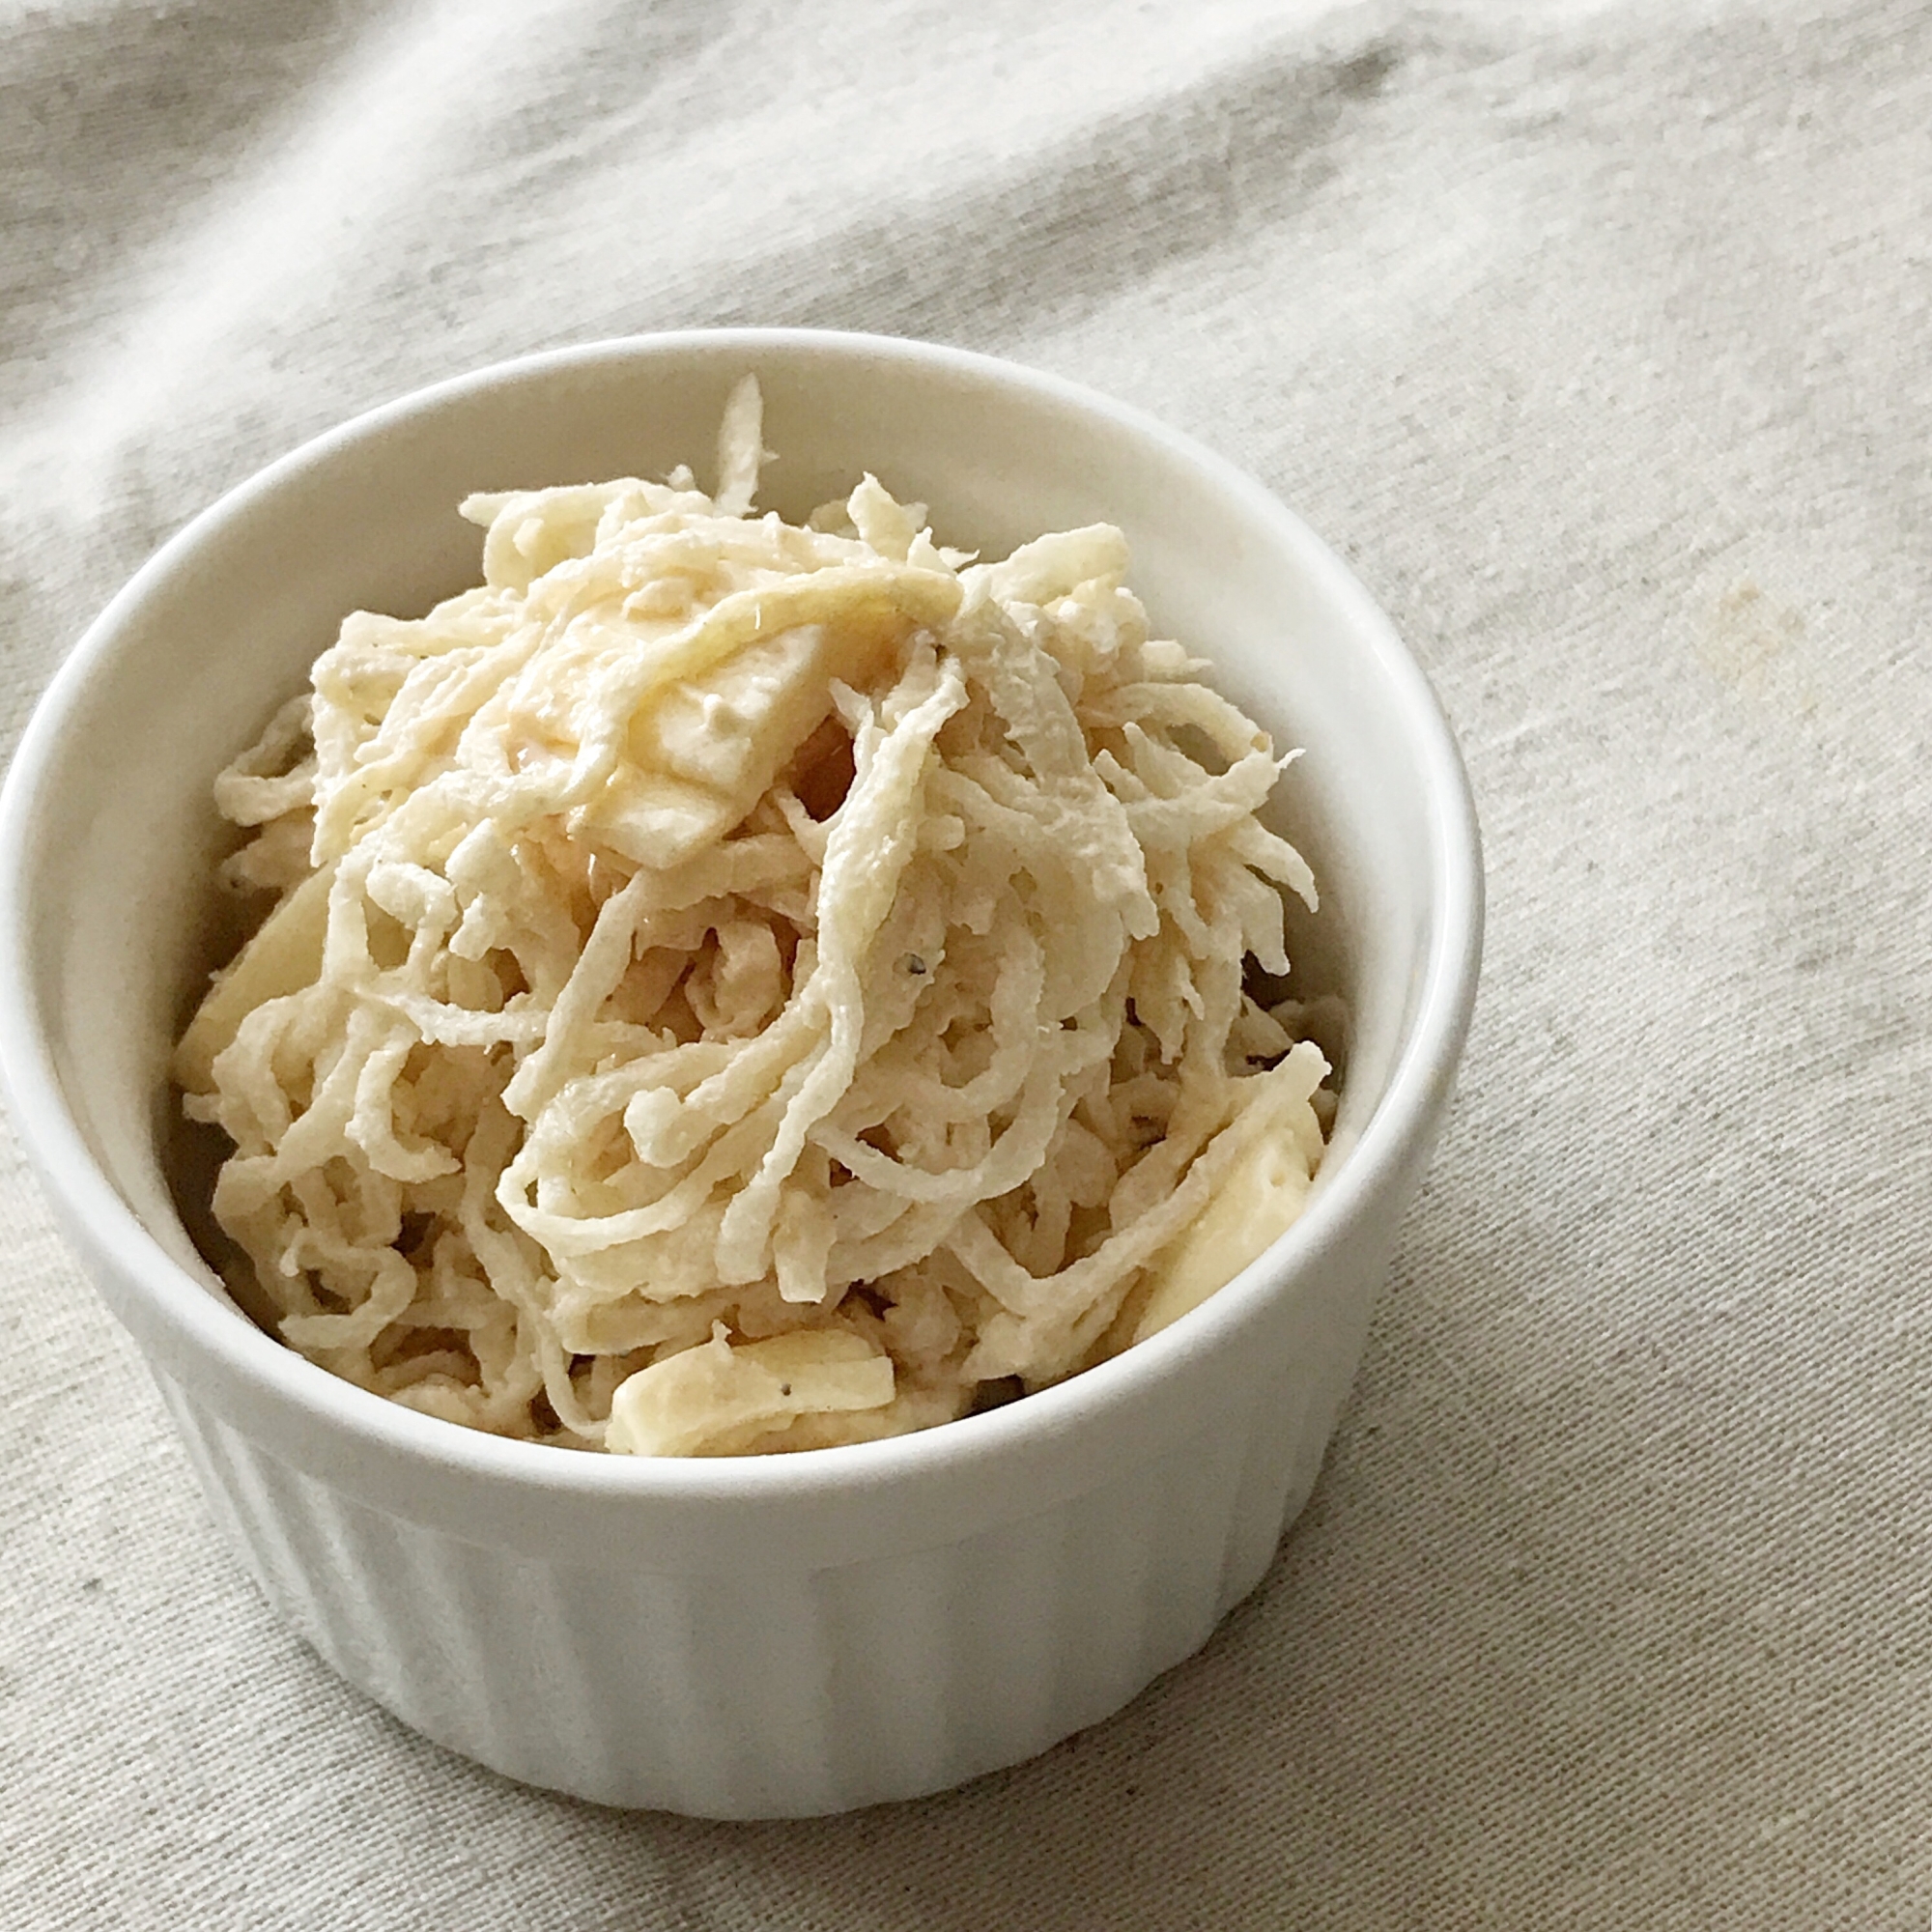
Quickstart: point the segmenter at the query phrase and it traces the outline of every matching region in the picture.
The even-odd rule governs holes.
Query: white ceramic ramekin
[[[299,448],[192,521],[115,599],[66,662],[23,739],[0,803],[0,1063],[14,1118],[71,1243],[149,1360],[214,1512],[271,1600],[334,1667],[417,1729],[515,1777],[611,1804],[730,1817],[821,1812],[930,1791],[1022,1758],[1106,1716],[1196,1648],[1263,1574],[1312,1484],[1357,1362],[1399,1217],[1418,1179],[1450,1086],[1475,990],[1482,907],[1477,828],[1459,757],[1424,677],[1360,586],[1307,528],[1247,476],[1151,419],[1060,380],[930,345],[806,331],[710,331],[597,344],[499,366],[408,396]],[[1106,518],[1124,526],[1154,622],[1213,661],[1222,686],[1304,756],[1281,786],[1281,816],[1319,871],[1324,909],[1294,935],[1304,989],[1344,999],[1350,1029],[1335,1142],[1303,1220],[1219,1295],[1127,1355],[1027,1401],[909,1438],[782,1458],[661,1462],[575,1454],[494,1439],[389,1405],[327,1375],[249,1325],[196,1252],[171,1196],[170,1043],[214,956],[211,781],[357,606],[412,613],[475,577],[479,534],[454,511],[467,492],[703,465],[727,386],[749,368],[765,387],[769,501],[793,516],[873,469],[901,497],[927,500],[943,538],[995,552],[1040,531]]]

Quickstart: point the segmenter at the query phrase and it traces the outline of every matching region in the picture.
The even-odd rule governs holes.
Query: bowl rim
[[[691,328],[600,339],[492,362],[405,392],[314,436],[221,494],[165,540],[89,624],[41,695],[0,788],[0,1093],[44,1190],[97,1280],[101,1262],[140,1298],[176,1356],[209,1359],[234,1383],[324,1428],[443,1472],[556,1495],[715,1504],[781,1501],[880,1487],[999,1458],[1041,1438],[1082,1430],[1231,1344],[1262,1307],[1342,1245],[1431,1135],[1461,1053],[1474,1002],[1482,941],[1485,883],[1474,803],[1461,754],[1427,674],[1355,576],[1302,519],[1244,469],[1150,413],[1069,379],[980,353],[915,339],[806,327]],[[71,714],[148,596],[252,508],[308,470],[386,431],[472,399],[508,381],[539,380],[611,361],[673,359],[693,353],[879,358],[1030,391],[1035,399],[1103,419],[1210,477],[1291,552],[1378,667],[1411,746],[1430,828],[1428,914],[1419,987],[1383,1093],[1343,1164],[1276,1244],[1185,1318],[1109,1360],[1010,1405],[901,1436],[778,1456],[664,1459],[564,1453],[428,1416],[333,1376],[253,1324],[176,1262],[135,1214],[94,1156],[68,1101],[39,1012],[26,916],[40,864],[30,834]]]

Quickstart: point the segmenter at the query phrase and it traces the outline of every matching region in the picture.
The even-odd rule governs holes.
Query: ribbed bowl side
[[[1239,1500],[1233,1514],[1222,1579],[1220,1613],[1224,1614],[1258,1586],[1274,1558],[1283,1533],[1302,1510],[1312,1492],[1366,1348],[1370,1326],[1389,1267],[1394,1228],[1393,1219],[1361,1227],[1330,1256],[1327,1266],[1306,1282],[1298,1303],[1286,1317],[1279,1365],[1257,1363],[1258,1392],[1247,1424]]]
[[[1233,1601],[1257,1579],[1279,1532],[1291,1476],[1278,1390],[1253,1413],[1224,1414],[1166,1454],[1123,1470],[1102,1489],[972,1538],[899,1556],[821,1569],[675,1575],[653,1568],[643,1538],[628,1551],[617,1535],[582,1567],[554,1566],[470,1543],[375,1511],[276,1462],[163,1379],[162,1391],[214,1511],[269,1596],[327,1662],[416,1730],[512,1777],[607,1804],[735,1818],[820,1813],[935,1791],[1029,1756],[1109,1715],[1203,1644]]]

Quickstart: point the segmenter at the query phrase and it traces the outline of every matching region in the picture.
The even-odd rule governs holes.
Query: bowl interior
[[[170,1172],[177,1108],[165,1072],[170,1047],[209,971],[236,943],[209,875],[229,838],[209,802],[212,778],[291,692],[354,608],[414,614],[476,579],[481,536],[455,509],[468,492],[693,469],[707,481],[724,395],[748,368],[764,385],[769,464],[760,503],[795,518],[873,471],[899,497],[926,501],[940,539],[996,555],[1043,530],[1106,520],[1124,528],[1153,624],[1212,663],[1214,680],[1287,746],[1305,749],[1276,790],[1275,819],[1311,859],[1323,895],[1320,919],[1294,921],[1297,991],[1337,996],[1346,1008],[1347,1080],[1323,1188],[1332,1186],[1381,1101],[1441,946],[1444,852],[1471,835],[1444,822],[1446,739],[1419,676],[1376,609],[1321,543],[1252,482],[1184,440],[1065,384],[948,351],[806,332],[716,332],[568,351],[441,385],[352,423],[285,459],[194,521],[118,597],[75,654],[22,757],[34,769],[11,807],[21,852],[14,894],[26,1003],[80,1135],[130,1211],[207,1293],[222,1293],[178,1213]]]

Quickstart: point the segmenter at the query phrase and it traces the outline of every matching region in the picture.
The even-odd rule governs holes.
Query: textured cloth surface
[[[595,4],[597,0],[239,0],[217,7],[0,1],[0,726],[7,744],[85,621],[157,542],[223,489],[326,424],[433,377],[549,344],[694,323],[800,322],[935,337],[1068,373],[1161,414],[1252,469],[1338,545],[1429,666],[1463,742],[1485,825],[1492,899],[1484,991],[1460,1094],[1321,1486],[1266,1582],[1208,1648],[1108,1725],[958,1794],[843,1819],[745,1829],[608,1813],[516,1788],[416,1739],[333,1679],[268,1611],[212,1529],[134,1351],[86,1290],[10,1139],[1,1161],[0,1925],[685,1928],[1924,1926],[1932,1909],[1932,1321],[1927,1300],[1932,802],[1928,428],[1932,428],[1932,14],[1915,1],[1326,8],[1240,0]]]

